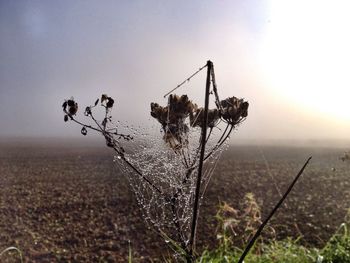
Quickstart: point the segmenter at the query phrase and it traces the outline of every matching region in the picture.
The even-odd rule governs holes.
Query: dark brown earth
[[[161,262],[169,253],[164,242],[157,238],[156,234],[145,226],[132,193],[125,179],[113,162],[113,152],[104,147],[84,146],[76,144],[64,144],[10,143],[0,142],[0,251],[10,246],[15,246],[22,251],[25,262],[127,262],[129,250],[129,243],[136,262],[150,262],[152,258]],[[200,214],[198,237],[199,248],[215,246],[216,228],[215,214],[220,200],[233,206],[237,205],[247,192],[253,192],[262,210],[263,219],[279,199],[278,189],[283,192],[309,156],[313,154],[313,160],[281,209],[273,219],[271,225],[276,230],[277,238],[294,237],[302,237],[302,242],[306,245],[322,246],[341,223],[350,205],[350,164],[343,163],[339,159],[345,149],[335,148],[258,146],[232,146],[224,154],[219,163],[209,187]],[[8,253],[0,257],[1,262],[19,262],[15,253]]]

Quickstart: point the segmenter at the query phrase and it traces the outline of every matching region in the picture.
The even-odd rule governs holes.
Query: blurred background
[[[167,103],[163,95],[185,79],[210,59],[214,64],[219,92],[222,99],[233,95],[250,101],[249,118],[236,132],[234,142],[275,140],[332,143],[350,139],[350,77],[348,70],[350,66],[350,33],[348,29],[350,6],[349,1],[281,1],[277,0],[219,1],[72,1],[0,1],[0,137],[69,137],[80,136],[80,127],[64,123],[61,108],[63,101],[73,96],[80,106],[80,117],[84,118],[82,109],[91,104],[104,92],[116,99],[113,117],[143,125],[150,120],[150,102]],[[202,104],[205,81],[205,70],[175,93],[186,94],[198,104]]]

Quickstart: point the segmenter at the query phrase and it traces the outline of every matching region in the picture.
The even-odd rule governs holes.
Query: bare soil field
[[[113,153],[101,143],[101,147],[88,147],[76,144],[62,144],[10,143],[0,142],[0,250],[10,246],[15,246],[23,252],[24,262],[126,262],[129,251],[129,241],[136,262],[150,262],[152,258],[162,262],[162,255],[167,256],[168,251],[165,243],[150,229],[145,226],[135,199],[125,178],[113,162]],[[198,248],[214,247],[216,239],[216,225],[215,216],[220,201],[224,201],[235,207],[248,191],[254,193],[265,217],[279,199],[279,190],[283,193],[308,156],[313,156],[312,161],[288,198],[270,224],[274,228],[279,239],[289,236],[300,237],[304,244],[322,246],[341,223],[350,205],[350,164],[339,160],[345,149],[335,148],[271,146],[230,146],[218,163],[201,209],[198,233]],[[1,257],[2,262],[18,262],[18,257],[12,253]]]

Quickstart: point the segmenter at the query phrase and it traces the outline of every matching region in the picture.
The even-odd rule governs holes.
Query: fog
[[[271,25],[279,24],[271,14],[271,1],[257,1],[0,1],[0,137],[74,137],[80,135],[80,128],[70,123],[64,123],[61,105],[64,100],[73,96],[80,106],[79,118],[84,119],[81,109],[91,104],[104,92],[116,100],[113,117],[141,125],[154,121],[150,119],[150,102],[166,103],[163,95],[185,79],[210,59],[214,64],[220,98],[234,96],[244,98],[250,102],[248,119],[235,131],[234,141],[304,140],[350,140],[350,117],[341,118],[334,113],[335,103],[328,106],[333,109],[329,113],[317,107],[307,107],[297,99],[304,100],[302,91],[292,99],[272,85],[274,78],[279,79],[281,74],[267,73],[266,68],[268,58],[264,51],[269,42],[265,41]],[[175,93],[186,94],[198,104],[202,104],[205,82],[205,70]],[[350,116],[350,110],[348,106],[342,108],[342,116]],[[314,94],[310,83],[310,95],[318,100],[318,94]],[[333,86],[322,92],[332,94]],[[289,82],[288,75],[283,75],[286,79],[279,83]],[[339,99],[345,96],[338,95]]]

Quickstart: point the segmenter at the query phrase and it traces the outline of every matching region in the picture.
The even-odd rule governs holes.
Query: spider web
[[[180,151],[175,151],[168,146],[162,139],[163,134],[159,134],[159,127],[154,126],[147,131],[144,130],[137,133],[141,135],[142,139],[130,142],[127,148],[132,150],[125,153],[125,158],[153,184],[145,181],[118,156],[114,157],[116,162],[126,176],[136,197],[144,218],[146,222],[160,233],[186,247],[189,239],[195,190],[198,171],[198,164],[200,144],[201,129],[197,127],[191,127],[184,137],[182,141],[189,141]],[[218,160],[222,152],[225,147],[217,147],[217,142],[222,134],[222,129],[217,128],[213,129],[209,139],[206,144],[206,149],[205,156],[208,156],[204,166],[204,172],[202,178],[202,188],[201,195],[203,196]]]

